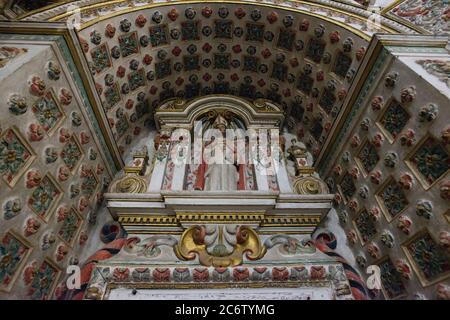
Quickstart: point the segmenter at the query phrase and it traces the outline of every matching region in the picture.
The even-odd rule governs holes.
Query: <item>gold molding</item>
[[[196,223],[208,222],[221,223],[233,224],[234,223],[259,223],[264,217],[264,213],[177,213],[176,215],[177,219],[181,222]]]
[[[152,215],[150,216],[125,215],[125,216],[119,215],[118,222],[125,225],[145,225],[152,226],[150,225],[167,226],[180,226],[177,217],[173,216]]]
[[[320,222],[322,217],[320,214],[310,215],[265,215],[261,213],[177,213],[176,216],[161,215],[129,214],[124,214],[118,213],[118,222],[126,226],[145,226],[180,227],[182,223],[209,224],[255,224],[261,227],[316,227]]]

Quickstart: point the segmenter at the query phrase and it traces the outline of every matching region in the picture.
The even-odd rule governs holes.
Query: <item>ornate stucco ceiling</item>
[[[288,118],[288,126],[303,136],[316,154],[325,140],[365,51],[366,40],[348,30],[312,16],[265,7],[259,9],[246,5],[238,6],[215,4],[194,4],[190,6],[174,5],[132,12],[96,23],[79,32],[80,40],[93,74],[98,92],[115,138],[121,151],[142,128],[142,123],[158,105],[170,98],[192,99],[200,95],[219,93],[236,95],[250,99],[266,98],[282,105]]]
[[[68,21],[74,17],[81,25],[77,31],[81,47],[92,73],[93,84],[102,104],[103,120],[110,129],[111,135],[122,155],[145,130],[146,125],[152,126],[154,109],[163,102],[176,97],[187,100],[206,94],[231,94],[249,99],[264,98],[277,102],[283,107],[287,127],[302,139],[315,156],[319,154],[332,128],[373,33],[415,33],[414,28],[382,15],[375,25],[366,23],[371,14],[364,1],[288,1],[275,3],[247,1],[192,1],[149,3],[149,1],[109,1],[83,0],[79,1],[61,1],[60,5],[50,5],[47,10],[31,12],[20,17],[25,20]],[[69,5],[81,6],[80,12],[67,10]]]

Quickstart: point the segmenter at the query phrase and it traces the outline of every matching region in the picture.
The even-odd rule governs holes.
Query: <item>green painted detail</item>
[[[0,34],[0,40],[13,40],[17,41],[21,40],[34,41],[48,41],[56,43],[62,54],[66,62],[71,75],[81,94],[83,105],[87,111],[88,117],[95,131],[97,137],[100,143],[100,145],[106,158],[105,165],[108,166],[113,176],[118,172],[118,168],[113,164],[115,163],[109,150],[92,107],[88,100],[86,91],[83,84],[81,77],[76,67],[67,44],[63,36],[47,35],[29,35],[7,34]]]

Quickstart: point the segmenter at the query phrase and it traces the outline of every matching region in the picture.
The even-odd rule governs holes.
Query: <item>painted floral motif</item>
[[[232,38],[233,22],[230,20],[216,20],[214,24],[215,38],[233,39]]]
[[[167,25],[154,25],[156,26],[152,26],[149,28],[150,36],[150,42],[153,48],[154,47],[155,47],[169,44],[169,40],[167,28]]]
[[[44,261],[38,268],[37,262],[33,262],[33,264],[25,269],[24,276],[25,284],[29,286],[28,295],[34,300],[46,300],[51,298],[51,292],[53,288],[58,275],[59,271],[54,265],[49,263],[48,261]]]
[[[47,65],[47,74],[50,80],[59,80],[61,72],[61,68],[55,62],[51,61],[49,61]]]
[[[310,58],[316,63],[320,63],[325,50],[326,42],[320,39],[316,39],[314,38],[309,41],[306,51],[306,57]]]
[[[55,255],[56,261],[60,262],[61,261],[65,258],[69,251],[69,250],[66,245],[60,244],[62,245],[59,245],[55,253]]]
[[[352,63],[352,60],[350,56],[342,52],[339,52],[337,56],[333,71],[335,73],[339,76],[343,78],[346,77],[348,71]]]
[[[264,33],[265,26],[261,24],[251,23],[247,23],[246,26],[246,40],[249,41],[256,41],[261,42],[263,41]]]
[[[346,233],[346,235],[348,240],[350,244],[355,244],[357,240],[357,236],[355,231],[353,230],[351,230]]]
[[[105,36],[107,36],[109,38],[113,38],[116,32],[116,29],[112,24],[108,24],[105,28]]]
[[[41,125],[32,123],[34,124],[32,124],[29,125],[28,136],[29,140],[33,142],[40,141],[44,138],[45,132]]]
[[[384,291],[384,292],[388,299],[395,299],[404,296],[406,293],[406,289],[402,281],[401,275],[398,272],[395,266],[389,258],[383,262],[379,265],[381,273],[381,281]]]
[[[359,160],[360,160],[366,172],[369,172],[373,170],[378,162],[380,158],[374,145],[369,141],[367,141],[362,148],[358,155]]]
[[[407,263],[402,259],[400,259],[395,262],[395,266],[397,271],[402,277],[402,278],[406,280],[410,280],[411,278],[411,269],[408,263]]]
[[[421,279],[423,276],[424,283],[429,283],[450,272],[450,257],[446,251],[435,242],[428,232],[420,235],[405,245],[405,248],[411,257],[420,272]]]
[[[446,180],[441,184],[439,188],[440,192],[440,197],[445,200],[450,200],[450,180]]]
[[[376,96],[372,99],[371,104],[371,106],[373,111],[377,111],[381,110],[382,106],[383,106],[384,100],[382,96]]]
[[[409,235],[411,230],[412,225],[412,221],[405,215],[400,215],[397,222],[397,228],[407,235]]]
[[[118,103],[121,101],[120,92],[119,88],[118,83],[113,84],[115,85],[110,86],[109,85],[105,91],[106,107],[106,111],[110,110],[112,108]]]
[[[11,186],[15,184],[21,175],[21,171],[29,165],[33,161],[34,157],[33,155],[26,145],[18,135],[14,129],[7,129],[0,139],[0,173],[5,181]]]
[[[46,164],[49,164],[55,162],[58,158],[58,152],[56,148],[49,147],[45,149],[45,160]]]
[[[72,94],[71,94],[70,90],[69,90],[65,88],[61,88],[59,98],[59,100],[61,104],[66,106],[70,104],[72,102],[73,98]]]
[[[47,174],[41,181],[40,183],[34,190],[28,201],[28,203],[35,213],[42,217],[48,216],[49,212],[57,203],[61,195],[60,191],[50,177]]]
[[[355,225],[358,231],[362,241],[364,243],[366,242],[374,236],[377,232],[374,221],[371,217],[366,209],[364,208],[360,213],[358,217],[354,220]]]
[[[356,191],[356,187],[354,183],[353,177],[347,172],[343,177],[343,178],[340,184],[341,189],[344,196],[348,199],[352,197]]]
[[[367,251],[372,258],[377,259],[378,259],[380,255],[380,251],[377,245],[373,242],[372,242],[367,245]]]
[[[59,181],[63,182],[68,180],[70,176],[70,169],[69,169],[65,166],[60,166],[58,170],[58,174],[57,176]]]
[[[390,217],[390,219],[394,217],[405,209],[408,205],[408,201],[406,197],[402,188],[392,178],[378,194],[377,197],[381,200],[382,204]]]
[[[65,145],[61,151],[61,158],[67,167],[68,168],[72,171],[77,167],[77,165],[81,159],[83,154],[81,148],[78,143],[75,137],[73,135],[68,142]]]
[[[427,219],[430,219],[432,215],[432,213],[433,207],[431,201],[425,200],[418,200],[416,204],[416,214],[421,217],[423,217]]]
[[[405,190],[409,190],[412,188],[413,184],[413,178],[409,173],[405,173],[401,175],[399,181],[399,185]]]
[[[44,251],[49,249],[56,241],[56,235],[52,232],[46,232],[42,238],[41,243],[41,249],[44,250]]]
[[[169,59],[162,61],[155,64],[155,68],[156,78],[159,79],[165,78],[171,74],[172,67],[171,66],[171,60]]]
[[[431,185],[433,183],[443,175],[450,169],[450,156],[447,150],[435,139],[429,136],[420,146],[414,154],[409,160],[409,162],[421,175],[425,179],[426,183]]]
[[[42,96],[45,92],[46,86],[45,82],[39,77],[37,76],[32,76],[30,80],[29,81],[29,85],[30,91],[33,95],[38,96]]]
[[[409,129],[400,135],[400,142],[402,146],[406,146],[409,147],[413,145],[416,141],[415,135],[416,135],[414,130],[410,129]]]
[[[26,113],[28,106],[26,101],[24,97],[18,94],[13,94],[9,97],[8,102],[10,112],[14,114],[15,115],[20,115]]]
[[[142,86],[145,86],[145,69],[142,68],[142,69],[134,71],[128,74],[128,83],[131,91],[133,91]]]
[[[126,133],[129,128],[129,123],[128,121],[125,113],[123,113],[118,119],[116,125],[116,129],[118,137],[119,138],[120,138]]]
[[[381,118],[379,122],[392,137],[394,140],[399,133],[400,133],[407,123],[410,117],[407,111],[404,109],[402,105],[397,102],[398,101],[393,100],[389,105]]]
[[[40,229],[41,225],[41,223],[36,219],[38,218],[28,218],[26,221],[24,231],[25,236],[28,237],[36,233]]]
[[[13,285],[13,281],[17,274],[21,266],[25,260],[31,249],[22,242],[12,233],[8,232],[3,237],[0,243],[0,289],[7,290]]]
[[[62,218],[62,223],[61,227],[58,232],[58,234],[66,243],[71,244],[74,239],[79,228],[82,222],[81,218],[77,212],[73,208],[69,210],[67,210],[64,214]]]
[[[82,194],[89,198],[94,194],[96,190],[99,183],[97,178],[94,173],[92,168],[87,168],[83,166],[81,170],[81,176],[82,180],[81,189]]]
[[[385,246],[389,248],[393,248],[394,244],[394,239],[391,233],[387,231],[386,231],[382,233],[380,239],[381,241]]]
[[[410,87],[403,88],[401,91],[401,102],[404,103],[409,103],[413,101],[416,97],[417,93],[415,87],[413,86],[408,86]]]
[[[105,43],[95,48],[91,51],[91,55],[95,72],[99,73],[106,69],[111,67],[112,66],[111,57],[110,57],[107,45]]]
[[[138,53],[139,51],[138,39],[137,32],[133,32],[131,33],[125,34],[118,37],[119,44],[122,57],[126,57],[132,54]]]
[[[182,40],[185,41],[195,41],[200,39],[200,34],[199,29],[200,25],[199,21],[185,21],[181,23],[181,32]]]
[[[64,116],[51,91],[47,91],[44,96],[35,101],[32,107],[32,111],[33,111],[39,123],[43,129],[47,132],[52,131],[58,124],[63,118]]]
[[[418,116],[419,116],[419,121],[422,122],[426,122],[424,121],[430,122],[436,119],[438,114],[438,107],[437,105],[433,103],[429,103],[420,108]]]

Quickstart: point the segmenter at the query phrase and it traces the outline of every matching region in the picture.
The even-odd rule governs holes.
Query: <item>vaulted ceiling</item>
[[[121,151],[139,134],[146,119],[151,119],[153,110],[166,100],[176,97],[189,100],[201,95],[216,94],[231,94],[250,99],[265,98],[278,103],[284,107],[288,127],[303,137],[313,152],[317,155],[338,113],[367,46],[367,41],[345,29],[312,16],[264,7],[258,8],[248,5],[197,4],[188,7],[180,5],[162,7],[155,10],[143,10],[121,15],[96,23],[80,32],[80,40],[94,77],[96,87],[113,133]]]
[[[360,13],[365,12],[359,4],[355,6],[334,3],[328,7],[322,4],[300,2],[288,8],[283,4],[277,5],[239,1],[221,2],[178,2],[149,4],[144,1],[107,1],[105,5],[96,4],[83,8],[79,17],[82,25],[78,33],[80,44],[91,72],[95,89],[100,99],[105,121],[122,157],[130,146],[146,132],[145,128],[153,125],[153,113],[159,104],[176,97],[187,100],[200,96],[212,94],[228,94],[250,99],[264,98],[276,102],[283,108],[288,129],[299,136],[315,156],[319,154],[338,115],[362,60],[373,32],[394,32],[395,22],[383,23],[369,29],[364,17],[337,9],[346,6]],[[70,15],[56,9],[49,10],[53,17],[46,13],[49,21],[61,21],[69,19]]]

